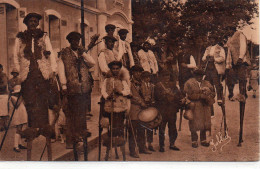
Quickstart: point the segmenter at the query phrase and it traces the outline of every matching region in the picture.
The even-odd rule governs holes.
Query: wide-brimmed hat
[[[69,41],[74,40],[78,40],[82,38],[80,37],[82,37],[80,33],[76,32],[70,32],[66,37],[67,40]]]
[[[19,74],[18,70],[15,68],[13,68],[11,72],[12,76],[14,73],[18,73]]]
[[[130,72],[142,72],[145,70],[139,65],[135,65],[130,68]]]
[[[120,67],[121,69],[122,65],[122,62],[118,61],[113,61],[109,63],[108,66],[111,70],[112,66],[116,65]]]
[[[41,18],[43,17],[39,14],[35,13],[30,13],[26,15],[23,21],[23,23],[27,25],[30,18],[34,17],[38,19],[39,20],[43,19]]]

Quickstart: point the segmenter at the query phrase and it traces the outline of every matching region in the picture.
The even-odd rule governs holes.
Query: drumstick
[[[133,127],[132,125],[130,116],[128,114],[128,118],[129,122],[133,135],[135,143],[137,150],[137,154],[139,155],[139,148],[137,144],[136,138]],[[140,158],[141,157],[139,157],[139,158]]]

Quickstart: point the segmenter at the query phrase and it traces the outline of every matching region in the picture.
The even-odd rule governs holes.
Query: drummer
[[[145,146],[145,136],[144,138],[145,132],[145,128],[141,126],[139,122],[138,113],[147,107],[147,106],[141,94],[141,75],[144,70],[143,69],[140,65],[134,65],[130,70],[132,76],[131,83],[131,91],[132,95],[131,102],[131,108],[129,114],[129,129],[128,127],[129,135],[129,146],[130,156],[134,158],[139,158],[138,152],[135,150],[136,146],[138,146],[140,155],[141,154],[151,154],[147,149]]]
[[[177,138],[178,135],[176,125],[177,113],[181,105],[182,98],[183,98],[180,91],[177,87],[176,84],[176,80],[170,82],[170,78],[171,74],[168,70],[164,70],[160,72],[159,76],[159,80],[155,87],[155,91],[156,107],[158,109],[162,116],[162,122],[159,127],[159,143],[160,147],[159,151],[164,153],[165,149],[164,150],[165,143],[164,145],[165,137],[165,129],[168,122],[168,129],[170,146],[168,147],[172,150],[179,151],[181,150],[176,146],[175,147],[175,142]]]
[[[145,103],[147,107],[151,107],[154,106],[155,101],[154,98],[154,84],[151,83],[151,79],[152,75],[150,72],[146,71],[144,71],[141,76],[142,80],[141,87],[141,92],[143,96]],[[148,149],[151,151],[155,151],[152,145],[153,139],[153,129],[147,128],[146,131],[146,137],[148,145]]]

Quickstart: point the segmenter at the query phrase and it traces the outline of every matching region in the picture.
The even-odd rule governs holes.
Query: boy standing
[[[125,80],[120,79],[119,73],[122,67],[122,62],[117,61],[113,61],[108,64],[108,66],[112,75],[111,77],[105,79],[101,88],[101,92],[102,96],[105,100],[104,110],[107,115],[109,116],[110,128],[109,136],[112,136],[112,139],[110,138],[116,146],[121,146],[121,150],[123,154],[123,158],[125,159],[125,155],[124,144],[125,143],[124,136],[124,125],[125,113],[127,109],[127,100],[126,95],[127,97],[130,93],[130,89]],[[110,148],[111,142],[112,141],[105,141],[105,142],[107,146],[107,151],[105,160],[108,160],[108,156]]]
[[[128,129],[129,131],[129,144],[130,156],[134,158],[139,158],[139,157],[135,150],[135,148],[137,145],[139,149],[139,153],[146,154],[151,154],[147,149],[145,146],[145,137],[144,139],[145,132],[145,128],[140,125],[138,117],[138,113],[143,109],[147,107],[144,99],[141,93],[141,83],[143,68],[139,65],[134,65],[131,69],[132,80],[131,81],[131,91],[132,95],[131,102],[131,107],[129,115],[130,120],[129,123],[130,128]]]

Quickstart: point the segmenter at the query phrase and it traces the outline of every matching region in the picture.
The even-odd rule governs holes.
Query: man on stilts
[[[89,73],[89,69],[95,65],[95,61],[89,53],[86,53],[85,49],[79,45],[80,40],[82,37],[80,33],[76,32],[72,32],[67,35],[66,39],[70,42],[70,46],[65,48],[61,50],[60,54],[60,58],[58,66],[58,73],[62,88],[62,94],[66,97],[68,109],[64,111],[66,118],[68,127],[67,134],[67,143],[66,148],[72,148],[73,146],[75,160],[77,160],[77,144],[81,136],[85,144],[87,138],[91,134],[87,131],[86,122],[86,113],[88,109],[88,104],[89,94],[92,88],[91,81]],[[95,43],[95,39],[93,37],[92,40],[88,47],[89,48],[93,47]]]
[[[50,40],[46,33],[41,30],[37,28],[39,24],[39,20],[43,17],[36,13],[30,13],[24,18],[23,23],[27,26],[27,30],[23,32],[19,32],[15,41],[14,56],[14,62],[15,68],[19,71],[21,82],[21,96],[23,97],[25,105],[28,115],[28,128],[21,134],[25,136],[27,140],[27,160],[30,161],[31,157],[32,142],[34,138],[35,138],[41,134],[46,137],[46,142],[48,153],[48,160],[52,160],[51,145],[51,127],[48,120],[48,109],[49,105],[48,101],[49,95],[49,88],[50,80],[55,77],[57,66],[56,59],[52,50]]]
[[[242,137],[243,133],[243,124],[245,108],[246,98],[246,82],[247,84],[246,72],[247,66],[250,65],[250,61],[248,56],[247,53],[247,40],[245,36],[242,32],[238,31],[236,31],[233,35],[228,41],[227,44],[228,48],[228,52],[226,64],[226,68],[229,69],[233,69],[234,73],[234,77],[235,76],[238,78],[239,82],[239,91],[240,93],[237,98],[240,103],[240,126],[239,141],[238,146],[240,146],[243,141]]]

